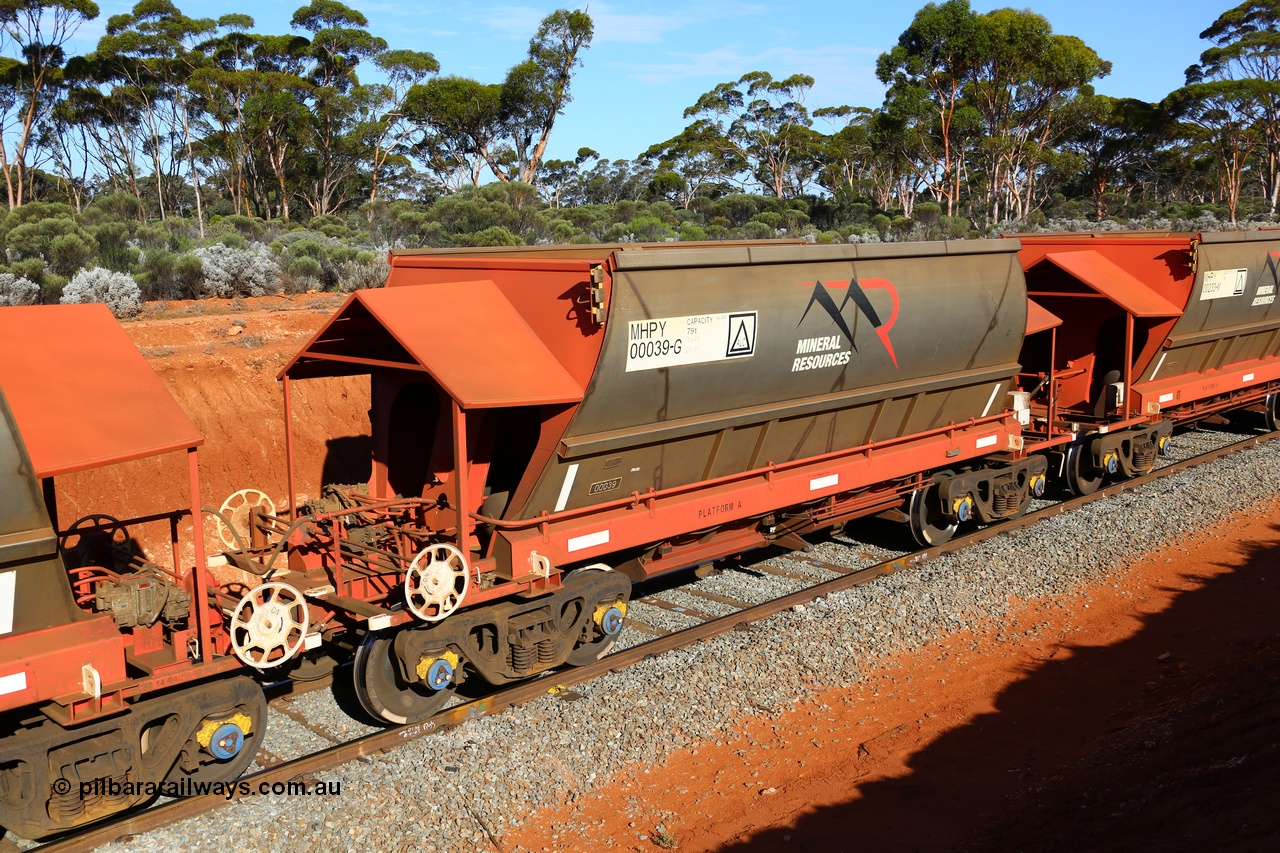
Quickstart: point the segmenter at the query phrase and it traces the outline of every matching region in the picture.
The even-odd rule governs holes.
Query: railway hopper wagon
[[[236,657],[225,655],[223,610],[236,602],[209,582],[201,537],[190,535],[192,518],[199,518],[198,448],[204,441],[104,305],[0,307],[0,826],[36,839],[94,821],[153,799],[159,785],[174,794],[191,793],[194,785],[235,779],[252,759],[266,723],[263,690]],[[190,504],[127,520],[95,513],[58,528],[56,477],[153,457],[187,480]],[[134,536],[146,528],[171,545],[171,553],[149,559]]]
[[[1131,476],[1151,469],[1159,453],[1167,452],[1174,425],[1221,417],[1223,412],[1245,409],[1261,412],[1269,429],[1276,429],[1280,384],[1280,310],[1275,303],[1280,261],[1280,231],[1191,234],[1116,232],[1089,234],[1019,235],[1032,315],[1021,360],[1018,404],[1028,408],[1027,441],[1049,454],[1052,469],[1076,495],[1092,493],[1109,476]]]
[[[1004,240],[886,246],[756,245],[393,252],[387,287],[356,293],[280,373],[289,410],[290,384],[316,377],[369,373],[371,380],[372,475],[366,484],[328,487],[294,526],[287,569],[271,576],[305,597],[350,606],[363,632],[355,657],[356,693],[369,712],[390,723],[420,718],[440,708],[458,682],[477,676],[494,685],[602,655],[621,627],[632,582],[773,543],[804,547],[800,534],[881,512],[907,522],[920,541],[939,542],[970,516],[988,522],[1019,514],[1044,484],[1045,460],[1025,453],[1015,414],[1006,410],[1027,322],[1027,301],[1016,245]],[[274,557],[250,551],[240,557],[251,571]],[[267,550],[271,521],[259,518]]]

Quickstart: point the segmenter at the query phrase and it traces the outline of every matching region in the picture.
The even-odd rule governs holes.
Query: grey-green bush
[[[33,304],[38,301],[40,294],[40,286],[24,277],[15,276],[11,273],[0,273],[0,306],[16,306]]]
[[[113,314],[122,319],[136,316],[140,313],[142,300],[140,288],[130,275],[97,267],[79,271],[63,289],[60,302],[64,304],[101,302],[106,304]]]
[[[241,249],[218,244],[196,250],[194,254],[201,261],[204,279],[204,295],[227,299],[236,296],[260,296],[278,293],[280,289],[280,269],[267,245],[255,243]]]

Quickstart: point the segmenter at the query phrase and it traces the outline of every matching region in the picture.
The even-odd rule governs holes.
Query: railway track
[[[957,537],[942,546],[902,554],[861,567],[840,566],[799,553],[790,555],[796,570],[756,564],[761,574],[785,580],[811,582],[814,568],[837,576],[758,604],[700,589],[673,587],[656,591],[652,581],[635,600],[641,605],[637,610],[672,614],[695,624],[676,631],[635,618],[629,624],[644,640],[616,651],[588,666],[563,670],[452,706],[421,723],[381,730],[286,761],[260,752],[258,764],[262,769],[242,779],[253,787],[283,785],[361,758],[387,752],[400,744],[438,732],[476,717],[493,714],[551,693],[564,693],[573,687],[654,656],[754,623],[790,608],[916,566],[1002,534],[1033,525],[1086,504],[1134,490],[1159,479],[1276,438],[1280,432],[1253,435],[1166,465],[1147,475],[1112,485],[1093,494],[1038,506],[1023,517]],[[123,837],[140,834],[207,812],[242,798],[208,795],[172,801],[29,848],[46,852],[88,850]],[[273,698],[272,707],[323,739],[336,740],[334,733],[316,729],[302,714],[290,711],[293,698],[327,685],[324,681],[301,685]],[[727,607],[733,610],[723,616],[713,612]],[[704,603],[705,607],[689,606],[689,601]]]

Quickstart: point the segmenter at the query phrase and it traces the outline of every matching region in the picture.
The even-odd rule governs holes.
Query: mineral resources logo
[[[899,302],[896,286],[885,278],[868,278],[809,283],[805,281],[798,286],[812,287],[811,296],[797,327],[802,324],[815,304],[822,308],[835,324],[854,352],[859,352],[845,314],[846,307],[852,302],[856,311],[868,319],[896,369],[898,365],[890,334],[898,318]],[[797,354],[804,357],[795,359],[792,372],[847,364],[851,357],[851,352],[828,352],[815,356],[808,353],[839,349],[841,344],[839,336],[825,336],[802,339],[797,344]],[[866,290],[886,290],[891,298],[892,310],[887,320],[881,318],[867,295]],[[845,294],[838,304],[828,288],[843,289]]]

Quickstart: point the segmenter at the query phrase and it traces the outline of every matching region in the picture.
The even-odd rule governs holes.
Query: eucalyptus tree
[[[1025,218],[1053,187],[1038,187],[1041,178],[1049,174],[1056,144],[1089,114],[1077,101],[1083,87],[1110,72],[1111,64],[1103,60],[1078,37],[1055,34],[1047,19],[1032,11],[1003,8],[978,16],[969,44],[973,47],[969,77],[962,91],[981,118],[983,134],[978,155],[986,186],[986,216],[989,222]]]
[[[594,32],[594,23],[585,11],[560,9],[546,16],[529,42],[528,59],[510,69],[502,85],[501,98],[504,129],[515,154],[516,180],[534,185],[555,121],[571,100],[571,84],[574,70],[582,65],[581,52],[589,48]],[[497,171],[500,180],[508,180],[507,175]]]
[[[409,89],[403,102],[403,113],[418,125],[421,134],[411,149],[441,185],[454,190],[466,185],[478,186],[486,169],[501,182],[516,181],[534,185],[555,121],[570,101],[573,72],[582,64],[580,53],[588,48],[595,29],[590,17],[583,11],[559,9],[544,18],[529,44],[528,58],[507,71],[502,83],[486,84],[470,78],[453,75],[427,80]]]
[[[717,148],[724,156],[744,162],[752,180],[768,193],[781,199],[798,195],[811,174],[814,137],[809,130],[812,120],[802,100],[815,81],[808,75],[798,74],[776,81],[769,72],[753,71],[732,82],[721,83],[685,110],[684,117],[696,120],[686,131],[689,136],[713,139]]]
[[[686,210],[697,196],[729,183],[748,168],[748,163],[735,147],[724,144],[719,129],[710,122],[696,121],[673,138],[650,146],[638,158],[641,162],[655,164],[659,175],[668,172],[679,176],[682,182],[674,188],[677,200]]]
[[[87,57],[74,57],[66,64],[64,76],[64,93],[51,110],[47,127],[48,145],[55,154],[56,167],[65,180],[74,180],[78,162],[82,161],[81,178],[88,179],[86,167],[90,165],[101,183],[112,192],[125,192],[141,200],[139,157],[144,156],[142,126],[133,104],[120,90],[102,88],[99,64]]]
[[[431,79],[412,87],[405,96],[402,107],[405,114],[420,129],[421,135],[413,148],[415,155],[445,188],[455,191],[465,185],[478,186],[486,166],[498,177],[504,174],[503,126],[500,84],[484,84],[472,79],[452,75]]]
[[[237,212],[288,219],[300,172],[305,164],[300,155],[308,142],[311,117],[307,104],[312,84],[302,76],[310,63],[308,39],[291,35],[262,35],[251,33],[255,21],[247,15],[236,14],[219,17],[217,33],[197,46],[210,60],[192,76],[191,87],[201,100],[209,127],[203,138],[203,154],[224,166],[223,182]]]
[[[188,86],[193,72],[207,63],[206,56],[195,47],[218,27],[213,18],[191,19],[168,0],[140,0],[130,13],[112,16],[91,58],[102,83],[112,88],[112,93],[132,105],[147,133],[146,150],[150,153],[156,185],[159,217],[164,220],[172,203],[167,204],[166,177],[177,178],[179,163],[185,162],[195,199],[197,220],[203,237],[203,215],[199,170],[196,164],[193,131],[198,103]]]
[[[368,166],[370,189],[367,201],[371,204],[375,203],[386,174],[394,164],[408,166],[410,152],[408,141],[419,129],[406,110],[408,93],[429,76],[439,71],[439,64],[431,53],[399,49],[385,51],[373,60],[386,77],[386,84],[365,85],[366,96],[358,102],[361,116],[356,133],[361,137],[369,154]]]
[[[364,164],[367,152],[359,123],[360,108],[375,95],[360,84],[356,70],[363,61],[372,60],[387,51],[387,42],[367,31],[368,19],[364,14],[335,0],[313,0],[309,5],[299,8],[292,17],[291,28],[309,33],[310,39],[304,50],[311,64],[306,72],[309,122],[307,159],[312,172],[300,190],[313,215],[324,215],[332,212],[353,196],[352,177]]]
[[[1200,38],[1212,42],[1214,46],[1203,52],[1199,63],[1188,69],[1186,98],[1193,101],[1203,95],[1216,100],[1223,109],[1229,101],[1238,104],[1252,114],[1265,162],[1262,177],[1271,216],[1275,216],[1280,195],[1280,0],[1247,0],[1221,14],[1210,27],[1200,33]],[[1226,122],[1228,113],[1222,111],[1219,115]]]
[[[1102,221],[1110,212],[1111,199],[1119,192],[1129,196],[1142,182],[1144,173],[1155,167],[1155,153],[1171,139],[1172,124],[1166,112],[1155,105],[1134,99],[1124,99],[1094,94],[1082,96],[1079,103],[1084,118],[1062,140],[1061,149],[1077,154],[1081,159],[1080,181],[1093,200],[1097,220]]]
[[[84,22],[95,19],[100,10],[92,0],[0,0],[0,46],[13,48],[22,59],[0,57],[0,168],[4,171],[9,207],[13,209],[23,203],[27,179],[27,156],[37,124],[52,109],[51,91],[58,86],[61,69],[66,59],[64,47]],[[11,147],[6,139],[11,127],[16,135]]]
[[[235,13],[219,16],[215,33],[196,47],[209,59],[207,63],[193,73],[189,81],[191,93],[200,101],[202,130],[199,148],[200,157],[214,166],[224,190],[237,214],[248,214],[253,174],[249,161],[249,140],[246,127],[245,108],[250,89],[249,76],[253,61],[253,51],[259,37],[250,32],[254,26],[254,18],[244,14]]]
[[[920,178],[944,207],[946,215],[955,215],[959,203],[965,166],[965,143],[973,139],[976,114],[964,101],[963,91],[982,59],[979,47],[979,20],[966,0],[948,0],[940,4],[930,2],[918,11],[893,48],[878,58],[876,68],[877,78],[889,87],[885,105],[903,140],[912,139],[913,160]]]

